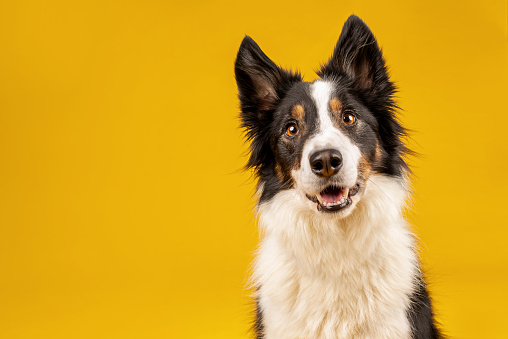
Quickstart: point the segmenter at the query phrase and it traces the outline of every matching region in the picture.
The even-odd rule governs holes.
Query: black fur
[[[436,326],[430,298],[429,297],[425,282],[420,276],[416,282],[418,287],[411,298],[411,303],[408,312],[408,318],[410,322],[412,330],[412,339],[443,338]]]
[[[264,337],[263,332],[264,334],[263,321],[263,316],[262,311],[259,305],[259,302],[256,301],[256,318],[255,322],[253,326],[253,329],[256,335],[256,339],[261,339]]]

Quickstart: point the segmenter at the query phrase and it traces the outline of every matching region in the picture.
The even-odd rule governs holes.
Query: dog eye
[[[342,117],[342,119],[343,123],[347,125],[351,125],[355,123],[356,122],[356,118],[353,114],[349,113],[345,113]]]
[[[286,126],[286,135],[289,137],[293,137],[297,135],[299,131],[298,127],[295,123],[291,123]]]

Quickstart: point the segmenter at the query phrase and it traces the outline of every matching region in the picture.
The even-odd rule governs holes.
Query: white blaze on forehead
[[[320,131],[324,131],[330,128],[334,128],[333,124],[330,118],[328,109],[333,87],[331,83],[317,80],[311,86],[311,95],[315,102],[318,113],[320,126]]]

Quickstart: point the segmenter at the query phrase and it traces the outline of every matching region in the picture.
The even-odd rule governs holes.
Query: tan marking
[[[331,99],[329,103],[331,111],[336,114],[338,114],[341,112],[342,108],[342,104],[338,98],[335,97]]]
[[[275,172],[277,176],[280,181],[281,182],[285,182],[285,177],[281,167],[279,163],[277,161],[275,167]]]
[[[381,147],[378,141],[376,144],[376,150],[375,155],[377,160],[380,160],[382,156],[382,152]]]
[[[298,104],[292,107],[291,113],[292,117],[298,120],[302,120],[305,115],[305,110],[303,106],[304,105]]]
[[[360,177],[364,179],[365,182],[370,176],[371,170],[372,170],[370,164],[364,154],[363,153],[361,157],[359,160],[358,166],[358,170],[360,173]]]
[[[379,142],[376,142],[376,146],[374,163],[374,167],[379,166],[382,164],[383,152],[382,148]]]

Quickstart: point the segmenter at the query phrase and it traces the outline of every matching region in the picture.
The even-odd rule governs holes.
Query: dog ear
[[[280,68],[271,60],[268,58],[252,38],[246,36],[242,42],[238,52],[235,64],[235,75],[238,87],[240,100],[243,108],[248,108],[252,113],[262,111],[266,111],[274,109],[278,101],[295,81],[301,81],[300,75],[291,73]]]
[[[351,15],[345,23],[338,41],[332,56],[328,62],[321,68],[318,74],[321,78],[332,77],[336,77],[344,75],[354,82],[355,87],[361,90],[374,91],[381,85],[389,83],[389,78],[381,51],[373,34],[366,24],[357,16]]]

